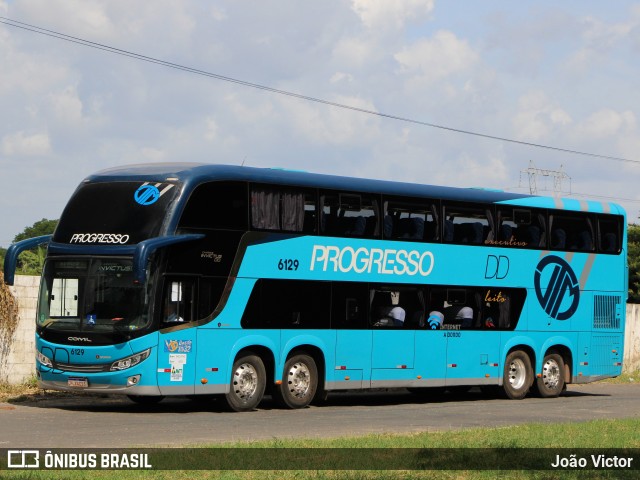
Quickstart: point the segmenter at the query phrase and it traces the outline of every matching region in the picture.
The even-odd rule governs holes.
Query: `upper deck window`
[[[488,208],[468,206],[446,205],[444,218],[444,242],[449,243],[476,245],[481,245],[494,240],[492,211]]]
[[[543,248],[546,244],[546,213],[524,208],[499,207],[497,213],[497,234],[494,240],[484,242],[490,245],[505,246],[516,248]]]
[[[435,204],[427,201],[422,201],[407,199],[396,199],[384,198],[384,204],[385,214],[383,224],[383,234],[385,239],[395,239],[402,240],[435,242],[439,240],[439,234],[437,208]]]
[[[320,221],[320,225],[322,234],[332,236],[375,238],[379,237],[379,211],[377,198],[373,195],[341,192],[337,193],[325,192],[320,195],[322,209]]]
[[[179,228],[237,230],[247,230],[247,185],[243,182],[210,182],[198,186],[191,195],[180,219]]]
[[[101,182],[83,184],[78,188],[65,208],[54,236],[54,242],[78,244],[130,245],[158,235],[172,203],[181,189],[178,185],[170,183],[142,182]]]
[[[276,187],[261,185],[254,185],[251,189],[251,229],[292,232],[316,233],[316,205],[314,192],[280,186]]]
[[[588,252],[595,250],[594,233],[593,223],[588,215],[575,213],[571,214],[560,213],[562,214],[552,214],[549,216],[550,234],[550,248],[553,250],[562,250]]]

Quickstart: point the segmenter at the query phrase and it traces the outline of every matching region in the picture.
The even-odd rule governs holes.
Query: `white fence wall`
[[[31,377],[35,370],[35,323],[39,277],[35,276],[24,276],[16,275],[15,284],[11,289],[18,302],[19,310],[19,323],[15,333],[7,361],[0,364],[5,366],[0,371],[0,382],[5,382],[15,384],[21,383]],[[640,305],[628,303],[627,308],[623,372],[632,372],[640,370]]]
[[[19,320],[6,361],[0,362],[3,367],[0,371],[0,381],[12,384],[19,384],[31,377],[35,372],[35,323],[39,282],[39,276],[26,276],[16,275],[14,285],[10,289],[18,304]]]

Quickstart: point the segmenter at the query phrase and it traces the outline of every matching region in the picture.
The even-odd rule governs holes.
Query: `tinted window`
[[[543,248],[546,243],[545,212],[522,208],[509,208],[499,207],[497,217],[497,234],[493,240],[486,240],[484,244],[500,246],[506,246],[516,248]]]
[[[383,234],[384,238],[414,241],[428,241],[433,242],[439,239],[438,231],[437,210],[435,205],[431,203],[407,199],[393,199],[385,198],[384,207]]]
[[[576,214],[572,215],[560,214],[553,214],[549,216],[550,232],[550,249],[555,250],[581,251],[585,252],[595,250],[593,223],[588,215],[584,215]]]
[[[179,223],[179,228],[208,229],[247,230],[247,187],[245,183],[239,182],[211,182],[197,187],[189,198]]]
[[[281,329],[304,328],[330,329],[331,283],[325,282],[277,280],[261,279],[256,282],[248,305],[241,321],[243,328],[264,328]]]
[[[478,245],[484,244],[486,240],[493,241],[494,237],[492,225],[492,216],[489,208],[448,205],[445,207],[444,232],[444,241],[450,243]]]
[[[371,285],[370,294],[371,302],[370,313],[371,311],[370,322],[374,328],[395,328],[416,329],[425,327],[426,302],[423,287],[419,286],[396,285]]]
[[[604,253],[619,253],[621,249],[622,227],[622,217],[602,217],[598,219],[599,233],[599,250]]]
[[[455,330],[462,329],[491,330],[514,330],[520,317],[526,296],[526,290],[509,288],[493,287],[489,288],[469,287],[449,287],[443,286],[431,288],[428,303],[428,324],[426,328]]]
[[[324,235],[337,236],[374,238],[379,236],[379,216],[378,201],[376,197],[369,195],[364,195],[353,193],[325,193],[321,194],[321,214],[320,223],[321,231]]]
[[[333,282],[332,289],[332,327],[338,329],[358,329],[367,328],[369,297],[369,292],[367,284],[350,282]]]
[[[111,183],[90,183],[81,185],[74,194],[65,208],[54,236],[54,241],[63,243],[86,244],[101,244],[116,245],[133,244],[158,235],[171,204],[179,190],[179,186],[169,183],[119,182]]]
[[[313,192],[283,187],[274,187],[258,185],[254,185],[251,190],[251,228],[258,230],[268,230],[292,232],[316,233],[316,207],[315,196]]]

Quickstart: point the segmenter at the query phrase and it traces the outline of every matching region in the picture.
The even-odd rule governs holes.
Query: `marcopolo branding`
[[[540,304],[546,313],[553,318],[559,320],[567,320],[576,312],[580,298],[580,290],[578,281],[576,275],[570,265],[563,259],[553,255],[549,255],[541,260],[536,268],[534,276],[534,283],[537,297]],[[542,279],[546,277],[546,282]]]
[[[72,235],[69,243],[106,244],[126,244],[131,237],[127,234],[93,233],[77,233]]]
[[[432,252],[415,250],[368,248],[363,247],[355,248],[349,246],[343,247],[328,245],[314,245],[312,253],[310,270],[314,271],[318,267],[324,272],[328,271],[346,273],[352,272],[360,274],[365,273],[371,273],[389,275],[429,276],[434,268],[434,256]]]

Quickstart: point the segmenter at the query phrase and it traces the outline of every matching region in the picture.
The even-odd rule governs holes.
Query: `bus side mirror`
[[[4,280],[7,285],[14,285],[15,274],[19,254],[26,250],[45,244],[49,244],[53,235],[46,235],[24,240],[11,245],[8,248],[5,256],[4,267]]]

